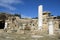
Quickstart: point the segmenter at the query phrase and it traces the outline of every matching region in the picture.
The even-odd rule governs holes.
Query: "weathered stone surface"
[[[42,30],[39,30],[38,29],[38,19],[26,18],[20,18],[17,16],[9,15],[5,14],[8,19],[7,19],[3,21],[7,22],[7,26],[6,30],[0,32],[4,32],[4,31],[9,33],[14,32],[23,34],[25,29],[28,30],[28,28],[31,32],[33,34],[40,34],[41,32],[44,33],[48,33],[48,25],[49,19],[53,19],[54,27],[53,26],[54,30],[54,34],[56,31],[56,30],[60,30],[59,29],[60,22],[59,19],[54,19],[54,16],[51,16],[49,12],[44,12],[43,15],[43,23]],[[37,30],[39,31],[35,31],[33,30]],[[2,21],[1,19],[0,21]],[[32,31],[30,30],[32,30],[34,31]],[[23,31],[22,32],[22,30],[23,30]]]

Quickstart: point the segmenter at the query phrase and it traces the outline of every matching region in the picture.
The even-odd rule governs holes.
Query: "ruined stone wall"
[[[42,32],[43,32],[47,33],[48,31],[48,21],[50,17],[49,18],[49,13],[43,13],[43,23]]]
[[[13,22],[12,20],[13,18],[12,17],[7,20],[9,20],[8,23],[9,25],[7,29],[10,30],[18,30],[16,31],[21,30],[27,29],[34,30],[38,30],[38,19],[28,19],[30,18],[21,19],[18,17],[14,17],[16,18]],[[49,14],[45,14],[44,16],[43,14],[43,23],[42,32],[47,32],[48,34],[48,28],[49,24],[48,26],[49,19],[52,19],[53,19],[53,22],[54,28],[53,26],[54,30],[54,31],[58,29],[59,29],[59,25],[58,27],[59,24],[57,19],[54,19],[52,18],[54,17],[49,16]]]
[[[20,30],[34,30],[32,31],[37,30],[38,30],[38,19],[25,18],[22,19],[16,16],[8,16],[7,15],[8,19],[4,21],[8,23],[7,26],[7,28],[3,30],[5,31],[8,32],[20,32]],[[53,25],[54,31],[55,33],[57,29],[58,30],[59,30],[59,26],[60,22],[59,23],[58,19],[53,19],[52,15],[51,17],[49,13],[45,13],[43,16],[43,23],[42,32],[47,32],[48,34],[48,27],[49,27],[48,23],[51,18],[53,20],[53,24],[54,26]]]

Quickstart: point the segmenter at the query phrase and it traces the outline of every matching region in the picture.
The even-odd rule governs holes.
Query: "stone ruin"
[[[42,33],[43,35],[43,33],[50,34],[55,34],[60,32],[60,20],[59,22],[60,18],[59,20],[56,16],[51,16],[51,13],[46,11],[44,13],[42,10],[42,6],[41,6],[37,9],[39,9],[39,13],[37,14],[41,15],[37,17],[39,18],[21,18],[18,16],[12,14],[4,13],[0,13],[0,32],[4,31],[2,32],[13,33],[21,33],[21,34],[25,32],[26,30],[33,34],[38,34]],[[41,9],[40,10],[40,8],[41,8]],[[41,24],[42,24],[42,25],[41,26]]]
[[[44,17],[43,21],[43,25],[42,30],[38,30],[38,19],[26,18],[20,18],[20,17],[9,14],[5,13],[0,13],[0,33],[3,29],[4,32],[11,33],[13,32],[18,33],[24,33],[24,30],[27,30],[31,32],[32,33],[41,33],[41,32],[45,33],[49,33],[48,30],[48,22],[49,18],[51,20],[53,20],[54,26],[53,24],[54,32],[55,33],[57,33],[60,28],[59,24],[60,26],[59,21],[60,20],[54,17],[55,16],[50,16],[50,13],[48,12],[44,12],[43,15],[43,19]]]

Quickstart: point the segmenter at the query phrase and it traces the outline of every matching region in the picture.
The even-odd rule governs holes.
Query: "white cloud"
[[[0,6],[4,7],[10,10],[15,10],[16,8],[12,6],[6,4],[0,3]]]
[[[16,7],[11,6],[11,4],[19,4],[20,3],[21,5],[22,1],[23,0],[0,0],[0,6],[4,7],[10,10],[16,10]]]
[[[24,18],[30,18],[32,17],[26,16],[21,14],[21,17]]]
[[[0,0],[0,4],[1,3],[11,4],[16,3],[14,4],[18,3],[22,3],[22,1],[20,0]]]

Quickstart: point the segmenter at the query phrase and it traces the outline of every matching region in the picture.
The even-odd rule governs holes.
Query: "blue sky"
[[[0,0],[0,12],[8,12],[14,14],[14,13],[18,13],[22,15],[22,17],[37,17],[38,15],[38,7],[39,5],[43,5],[43,11],[49,11],[53,14],[51,15],[60,16],[60,0]]]

